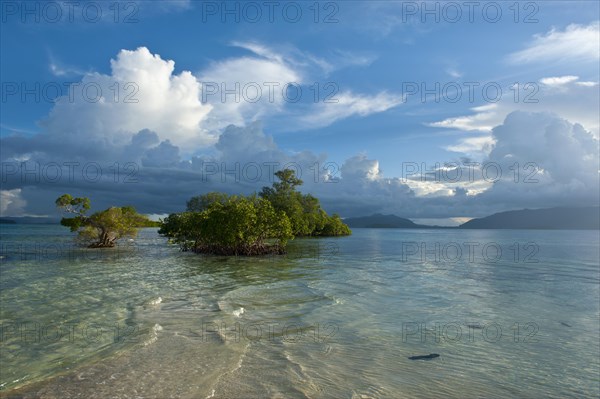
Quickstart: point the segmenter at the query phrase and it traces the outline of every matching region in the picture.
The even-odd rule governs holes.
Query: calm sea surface
[[[599,397],[600,343],[600,231],[442,230],[356,229],[351,237],[295,240],[289,244],[289,254],[281,257],[245,258],[210,257],[180,252],[152,229],[143,229],[137,239],[113,249],[93,250],[72,247],[72,234],[60,226],[2,225],[0,256],[0,396],[17,393],[26,397],[271,398],[507,398],[590,398]],[[409,360],[410,356],[440,354],[433,360]]]

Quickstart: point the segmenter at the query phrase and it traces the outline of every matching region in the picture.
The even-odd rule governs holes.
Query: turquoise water
[[[0,312],[1,394],[19,393],[27,397],[57,397],[322,398],[543,397],[598,397],[600,309],[599,231],[394,230],[356,229],[351,237],[293,240],[288,255],[280,257],[246,258],[209,257],[180,252],[152,229],[142,229],[138,238],[115,249],[91,250],[72,247],[72,234],[59,226],[1,225]],[[432,360],[411,360],[407,357],[434,353],[441,356]]]

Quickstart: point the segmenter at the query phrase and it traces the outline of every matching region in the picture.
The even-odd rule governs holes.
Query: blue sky
[[[149,192],[168,183],[157,176],[170,173],[174,188],[184,184],[200,161],[225,163],[288,160],[307,166],[319,162],[319,177],[305,187],[321,196],[327,209],[347,216],[384,211],[418,219],[429,218],[448,223],[511,208],[598,204],[598,160],[599,2],[474,2],[471,10],[463,2],[279,2],[270,19],[268,3],[178,1],[85,3],[71,10],[63,3],[2,1],[1,34],[2,113],[0,123],[2,145],[3,179],[2,215],[50,215],[53,195],[61,190],[84,191],[101,206],[124,200],[145,212],[162,214],[178,210],[191,194],[224,187],[221,180],[194,189],[184,188],[160,199],[148,200]],[[99,183],[24,179],[12,166],[21,167],[21,161],[43,163],[76,161],[98,159],[105,164],[135,162],[142,178],[134,191]],[[505,176],[493,184],[479,176],[470,181],[426,180],[420,175],[407,175],[406,165],[416,163],[434,172],[436,163],[454,162],[463,168],[467,162],[498,162]],[[83,100],[76,88],[73,101],[66,100],[72,82],[104,87],[104,98],[115,94],[109,88],[119,87],[120,100],[108,106]],[[206,93],[208,88],[235,87],[235,83],[264,89],[257,102]],[[297,103],[284,99],[278,89],[270,103],[264,82],[297,83],[303,92]],[[505,181],[516,161],[522,175],[528,162],[536,165],[539,181],[532,185]],[[236,181],[226,186],[228,191],[252,191],[254,182]],[[136,134],[157,141],[149,147],[133,151]],[[123,104],[123,96],[131,92],[127,83],[135,83],[137,104]],[[343,182],[320,184],[331,170]],[[22,96],[23,87],[37,93]],[[422,98],[424,87],[435,92]],[[328,92],[336,103],[325,103]],[[242,130],[226,130],[231,123]],[[262,15],[252,24],[257,9]]]

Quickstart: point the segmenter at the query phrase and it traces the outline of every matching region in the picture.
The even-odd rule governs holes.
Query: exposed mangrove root
[[[231,246],[226,246],[214,244],[200,244],[193,247],[183,248],[181,249],[185,251],[188,250],[198,253],[225,256],[250,256],[269,255],[276,254],[280,255],[286,253],[285,248],[279,244],[269,244],[261,243],[259,244]]]
[[[111,242],[96,242],[91,244],[86,247],[88,248],[112,248],[116,245],[114,241],[109,241]]]

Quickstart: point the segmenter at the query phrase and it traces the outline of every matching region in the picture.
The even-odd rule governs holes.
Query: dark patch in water
[[[467,327],[475,329],[483,329],[484,327],[482,325],[478,324],[467,324]]]
[[[436,358],[440,356],[441,355],[437,354],[433,353],[433,354],[426,355],[412,356],[408,358],[411,360],[431,360]]]
[[[572,326],[564,322],[560,322],[561,325],[568,327],[572,327]]]

